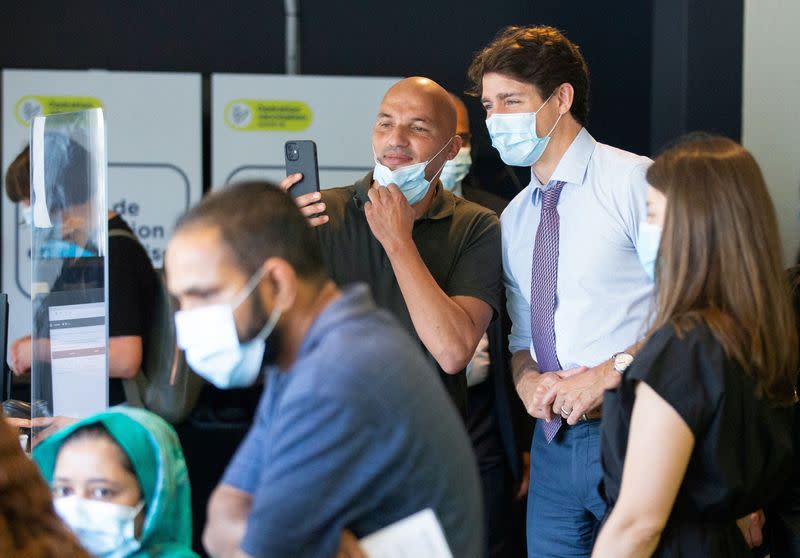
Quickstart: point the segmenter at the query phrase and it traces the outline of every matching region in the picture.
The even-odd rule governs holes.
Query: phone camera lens
[[[295,161],[299,159],[299,151],[296,143],[290,143],[286,145],[286,151],[288,160]]]

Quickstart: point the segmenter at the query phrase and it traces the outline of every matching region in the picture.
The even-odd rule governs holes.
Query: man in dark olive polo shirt
[[[456,112],[445,89],[427,78],[413,77],[400,81],[388,90],[381,104],[372,135],[375,169],[353,185],[299,197],[297,203],[317,229],[328,274],[340,285],[361,281],[370,285],[377,304],[389,310],[420,342],[436,366],[451,398],[465,417],[467,388],[464,370],[498,307],[501,279],[499,224],[494,212],[457,197],[443,188],[438,178],[445,161],[454,158],[461,146],[461,138],[456,135]],[[286,189],[300,179],[294,174],[282,183]]]

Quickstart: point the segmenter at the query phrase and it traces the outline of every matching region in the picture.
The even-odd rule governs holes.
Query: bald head
[[[456,135],[457,113],[448,92],[434,81],[423,77],[409,77],[394,84],[386,93],[381,103],[373,134],[373,147],[379,161],[393,170],[400,167],[424,161],[431,161],[426,171],[426,178],[430,179],[447,160],[455,156],[461,146],[461,141]]]
[[[389,89],[383,98],[382,105],[394,101],[407,102],[411,100],[422,105],[427,105],[433,115],[438,121],[439,126],[450,135],[455,134],[457,116],[447,91],[434,81],[424,77],[415,76],[404,79],[398,82]]]

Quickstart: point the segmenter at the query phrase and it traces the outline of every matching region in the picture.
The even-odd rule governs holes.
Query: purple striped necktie
[[[565,183],[561,181],[550,181],[541,195],[541,218],[536,234],[532,262],[530,309],[532,343],[540,372],[559,371],[561,367],[556,352],[556,339],[554,325],[554,315],[556,303],[556,290],[558,271],[559,241],[559,217],[557,206],[561,191]],[[549,422],[543,421],[543,429],[548,444],[555,437],[562,424],[562,417],[557,415]]]

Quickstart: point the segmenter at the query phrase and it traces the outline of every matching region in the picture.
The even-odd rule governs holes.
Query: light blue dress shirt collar
[[[596,146],[597,142],[585,128],[582,128],[560,160],[548,183],[555,181],[562,181],[568,184],[581,185],[584,181],[589,163]],[[538,206],[542,193],[546,186],[541,184],[531,169],[531,198],[534,206]]]

